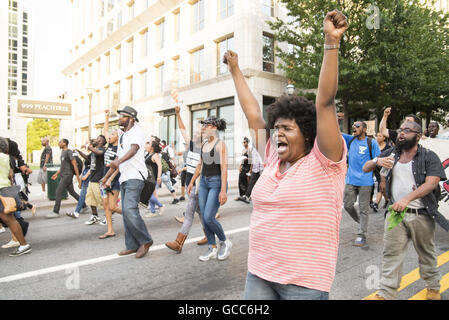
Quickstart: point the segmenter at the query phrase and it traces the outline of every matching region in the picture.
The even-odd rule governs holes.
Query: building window
[[[133,101],[133,78],[132,76],[127,79],[128,81],[128,101]]]
[[[273,103],[274,103],[276,99],[274,97],[264,96],[263,97],[263,117],[266,123],[268,123],[268,120],[266,111],[269,106]]]
[[[24,23],[22,27],[23,31],[23,35],[28,35],[28,26],[25,24]]]
[[[8,76],[13,78],[17,77],[17,66],[9,65],[8,68]]]
[[[22,72],[27,72],[28,70],[27,65],[27,61],[22,61]]]
[[[228,17],[233,15],[234,11],[234,0],[219,0],[220,2],[219,15],[220,19],[224,19]]]
[[[178,10],[174,11],[174,40],[175,42],[179,41],[180,37],[180,30],[181,26],[180,21],[180,9],[176,9]]]
[[[9,37],[16,38],[17,38],[18,33],[18,29],[17,26],[10,26],[12,25],[8,26],[9,36]]]
[[[122,25],[122,12],[120,11],[117,15],[117,29],[119,29]]]
[[[100,3],[100,8],[99,12],[100,20],[103,16],[104,18],[105,8],[105,0],[101,0]]]
[[[106,36],[108,37],[113,33],[114,29],[114,22],[112,18],[107,24],[107,34]]]
[[[264,15],[273,17],[274,15],[274,1],[272,0],[262,0],[263,2],[262,11]]]
[[[192,33],[194,33],[203,29],[204,29],[204,0],[199,0],[193,4],[192,7]]]
[[[17,13],[13,12],[9,12],[9,24],[16,25],[17,25]]]
[[[121,62],[122,58],[121,45],[117,47],[116,48],[116,71],[119,71],[121,68]]]
[[[156,93],[159,93],[164,91],[164,65],[163,63],[157,66],[156,67]]]
[[[8,53],[8,62],[11,64],[17,64],[17,53]]]
[[[127,3],[127,4],[129,8],[128,11],[128,21],[132,20],[133,19],[135,15],[134,8],[134,0],[131,1]]]
[[[132,38],[127,41],[128,43],[128,62],[129,64],[133,64],[134,60],[134,43],[133,38]]]
[[[27,12],[23,12],[23,23],[28,23],[28,13]]]
[[[17,11],[18,6],[17,5],[17,1],[15,0],[9,0],[9,9],[13,11]]]
[[[225,133],[220,133],[220,137],[225,143],[227,148],[228,156],[228,168],[233,169],[234,167],[234,131],[235,127],[234,122],[234,98],[228,98],[226,99],[218,100],[201,104],[202,105],[195,105],[191,106],[192,114],[192,130],[191,135],[198,130],[200,125],[199,121],[204,119],[210,116],[215,116],[226,120],[227,127]]]
[[[114,97],[118,98],[116,103],[119,104],[120,104],[121,98],[121,90],[120,92],[121,88],[120,81],[119,81],[114,84],[115,86]]]
[[[172,86],[176,86],[178,89],[180,86],[180,59],[178,55],[177,57],[173,58],[173,67],[172,82]]]
[[[159,124],[159,136],[161,140],[165,140],[168,144],[173,144],[176,142],[174,141],[179,141],[179,134],[178,135],[178,140],[176,136],[177,131],[179,133],[177,119],[173,109],[164,112],[164,115]]]
[[[96,107],[97,111],[100,111],[101,107],[101,94],[100,90],[97,90],[96,93]]]
[[[100,80],[101,76],[101,58],[99,58],[95,61],[97,61],[97,80]]]
[[[13,39],[8,39],[8,47],[10,51],[17,51],[18,41]]]
[[[108,6],[107,10],[108,12],[112,10],[114,7],[114,0],[108,0]]]
[[[17,90],[17,80],[15,79],[8,79],[8,90]]]
[[[22,58],[24,59],[28,59],[28,49],[24,48],[22,50]]]
[[[141,96],[142,98],[148,96],[148,74],[147,70],[143,70],[145,71],[140,72],[141,76]]]
[[[144,57],[148,56],[148,47],[149,43],[148,38],[148,29],[145,29],[142,33],[141,39],[142,39],[141,45],[141,49],[142,57]]]
[[[273,72],[274,74],[274,40],[273,36],[264,33],[263,36],[263,71],[269,72]]]
[[[223,56],[227,50],[234,50],[234,39],[233,35],[231,35],[222,40],[217,43],[217,75],[221,75],[226,73],[227,71],[228,73],[228,68],[226,64],[223,63]]]
[[[110,75],[110,52],[108,52],[105,54],[106,58],[106,74],[109,75]]]
[[[156,48],[159,50],[164,48],[165,36],[165,22],[166,21],[162,20],[160,22],[155,25],[157,25]]]
[[[204,48],[194,51],[191,55],[191,79],[190,83],[200,82],[198,81],[204,80]]]

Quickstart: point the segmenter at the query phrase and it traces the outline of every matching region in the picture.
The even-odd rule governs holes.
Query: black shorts
[[[187,171],[182,171],[181,174],[181,186],[184,187],[185,187],[186,183],[186,179]]]

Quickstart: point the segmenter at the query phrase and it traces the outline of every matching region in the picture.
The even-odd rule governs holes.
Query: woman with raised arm
[[[236,52],[228,51],[225,55],[237,92],[241,106],[247,118],[251,132],[259,150],[266,144],[265,150],[264,169],[252,192],[253,210],[251,217],[249,243],[248,271],[245,289],[245,299],[328,299],[330,290],[335,274],[339,241],[339,231],[346,164],[346,148],[338,126],[335,104],[335,99],[338,83],[338,49],[340,39],[348,26],[344,15],[336,10],[327,14],[324,23],[325,42],[323,62],[320,75],[316,100],[316,105],[304,98],[292,95],[279,97],[267,110],[268,121],[266,125],[259,106],[249,89],[238,65],[238,58]],[[266,129],[270,129],[270,136],[262,139]]]
[[[226,121],[215,117],[211,116],[206,119],[199,122],[202,124],[201,133],[203,144],[201,148],[201,158],[196,168],[196,170],[188,186],[187,192],[190,197],[196,180],[201,175],[198,193],[198,198],[201,215],[204,228],[208,242],[208,251],[198,258],[202,261],[207,261],[211,259],[225,260],[229,256],[232,245],[231,241],[227,238],[221,225],[216,219],[216,215],[220,206],[224,205],[227,201],[227,150],[224,141],[220,139],[218,132],[226,130]],[[220,246],[218,249],[215,241],[218,236]]]
[[[193,133],[193,139],[191,139],[189,134],[186,129],[180,113],[181,110],[179,106],[175,106],[175,110],[180,130],[185,142],[188,146],[188,151],[186,159],[186,185],[189,186],[201,159],[201,132],[199,129]],[[178,253],[181,253],[183,245],[191,229],[195,212],[197,212],[201,217],[197,189],[196,183],[193,183],[193,187],[189,195],[183,224],[177,235],[177,238],[172,242],[167,242],[166,246]]]

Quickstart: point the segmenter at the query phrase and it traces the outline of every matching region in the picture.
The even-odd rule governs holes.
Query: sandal
[[[112,234],[105,234],[107,233],[104,234],[100,236],[99,235],[99,239],[105,239],[110,237],[114,237],[117,235],[115,234],[110,235]]]

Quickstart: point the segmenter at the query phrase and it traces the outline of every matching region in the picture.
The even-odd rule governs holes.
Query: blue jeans
[[[153,213],[155,213],[155,206],[156,204],[159,208],[163,207],[163,204],[159,202],[157,198],[155,197],[154,193],[153,193],[150,198],[148,205],[150,206],[150,211]]]
[[[78,202],[76,207],[75,212],[80,213],[81,209],[86,207],[85,202],[85,200],[87,192],[88,185],[90,180],[90,176],[84,181],[82,181],[82,184]],[[88,169],[84,169],[83,173],[82,171],[82,176],[84,176],[88,171]]]
[[[217,213],[220,206],[219,201],[219,194],[221,190],[221,176],[215,176],[207,177],[201,176],[200,186],[199,189],[198,196],[200,211],[202,214],[203,224],[208,242],[209,245],[215,245],[216,243],[215,234],[221,242],[227,240],[221,225],[215,218],[216,213]]]
[[[127,250],[137,250],[141,245],[149,243],[152,239],[140,214],[138,206],[142,190],[144,186],[144,180],[131,179],[124,182],[120,185],[121,191],[121,198],[122,212],[124,224],[125,236],[125,244]]]
[[[286,285],[268,281],[260,278],[248,272],[245,286],[244,299],[247,300],[329,300],[329,293],[292,284],[288,284]]]

